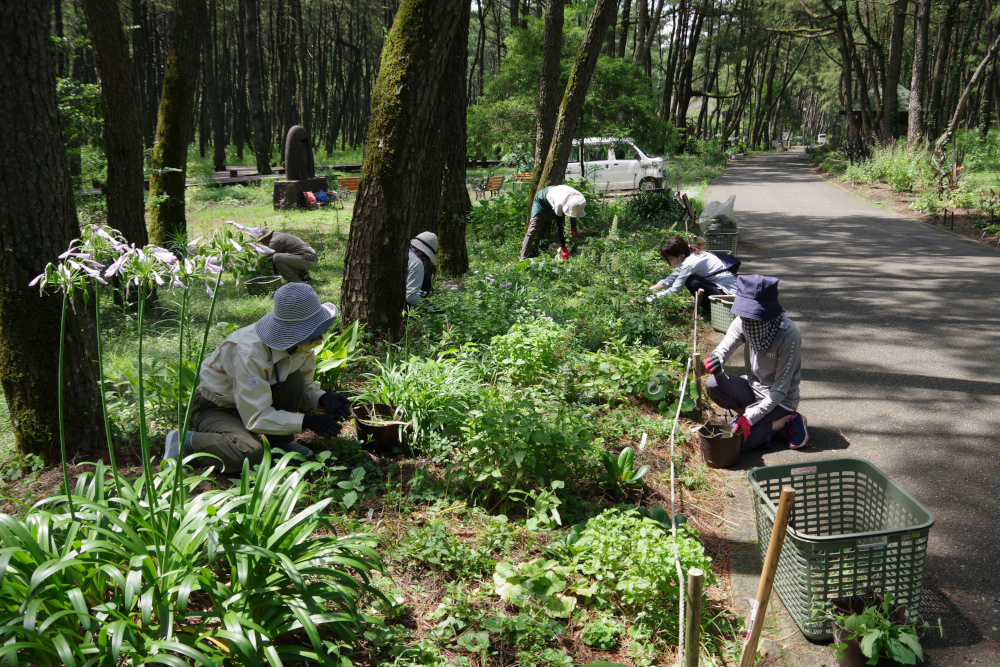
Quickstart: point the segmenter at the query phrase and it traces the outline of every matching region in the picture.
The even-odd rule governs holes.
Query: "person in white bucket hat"
[[[564,185],[553,185],[539,189],[533,201],[528,229],[524,238],[520,257],[521,261],[538,255],[538,244],[548,236],[552,222],[555,221],[560,250],[558,255],[565,261],[569,256],[565,234],[565,217],[570,216],[572,236],[577,237],[576,220],[585,216],[586,199],[584,195],[574,188]]]
[[[176,429],[167,435],[164,459],[177,459],[194,453],[217,457],[197,460],[199,465],[221,464],[225,473],[238,473],[247,459],[252,466],[263,458],[262,436],[266,436],[270,446],[312,457],[311,450],[292,441],[295,434],[308,430],[325,437],[335,437],[349,414],[349,402],[342,394],[324,391],[313,378],[316,359],[314,350],[339,313],[333,303],[321,303],[313,288],[303,283],[287,283],[274,293],[274,308],[256,323],[242,328],[229,335],[201,365],[199,389],[194,401],[190,422],[193,429],[182,437]],[[322,408],[326,415],[301,414],[298,410]]]
[[[429,231],[420,233],[411,241],[408,256],[408,268],[406,288],[406,303],[412,307],[420,305],[425,297],[431,292],[433,272],[437,264],[436,255],[439,246],[437,235]]]

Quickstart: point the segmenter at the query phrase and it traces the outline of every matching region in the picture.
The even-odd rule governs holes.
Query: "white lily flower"
[[[242,252],[243,251],[243,247],[233,239],[229,239],[231,244],[238,252]]]
[[[42,273],[38,275],[29,282],[28,286],[32,287],[36,285],[47,275],[44,271],[43,273]]]
[[[130,253],[125,253],[115,260],[109,268],[105,271],[104,276],[107,277],[111,277],[122,271],[123,267],[131,255]]]
[[[161,247],[153,246],[150,250],[155,259],[166,264],[171,265],[177,262],[177,258],[173,252]]]
[[[209,297],[212,298],[214,297],[214,291],[208,282],[205,282],[206,291],[207,291]]]

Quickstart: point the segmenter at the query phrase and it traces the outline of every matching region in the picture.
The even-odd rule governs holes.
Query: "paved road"
[[[877,465],[935,514],[936,522],[930,533],[924,612],[944,615],[949,636],[930,649],[932,665],[1000,664],[1000,445],[1000,251],[882,209],[813,175],[801,151],[755,156],[734,164],[711,186],[706,200],[724,200],[734,193],[740,226],[741,273],[761,273],[781,277],[780,300],[802,331],[804,355],[801,412],[808,417],[812,447],[795,453],[783,444],[744,456],[740,470],[728,475],[737,495],[728,511],[738,539],[754,540],[752,515],[746,493],[745,471],[755,466],[847,456],[865,459]],[[829,650],[805,641],[780,617],[772,620],[772,635],[788,645],[789,665],[832,664]],[[752,598],[760,562],[746,566]]]

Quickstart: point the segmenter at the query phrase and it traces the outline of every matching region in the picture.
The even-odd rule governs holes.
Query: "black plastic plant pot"
[[[733,466],[739,461],[742,443],[742,434],[732,432],[732,426],[725,419],[712,419],[700,427],[696,432],[703,460],[711,468],[727,468]]]
[[[358,439],[363,442],[363,448],[376,453],[388,451],[401,444],[400,431],[401,423],[398,419],[399,411],[398,407],[379,403],[355,406],[352,411],[356,421]]]

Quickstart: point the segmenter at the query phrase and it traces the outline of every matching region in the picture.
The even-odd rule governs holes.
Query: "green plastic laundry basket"
[[[796,489],[793,512],[780,558],[774,587],[786,608],[808,639],[825,640],[833,637],[829,615],[811,613],[822,603],[872,591],[882,594],[893,593],[893,603],[905,607],[908,622],[916,621],[922,594],[928,535],[935,518],[931,513],[874,465],[861,459],[842,458],[812,462],[808,465],[788,464],[757,468],[748,475],[754,494],[754,505],[760,554],[763,561],[770,538],[782,485]]]
[[[708,297],[710,302],[711,323],[712,329],[719,332],[726,333],[731,323],[735,318],[731,311],[736,296],[724,295],[713,295]]]
[[[706,230],[704,234],[705,238],[705,249],[709,251],[719,251],[726,252],[735,256],[737,253],[739,230],[733,230],[726,229],[722,230]]]

